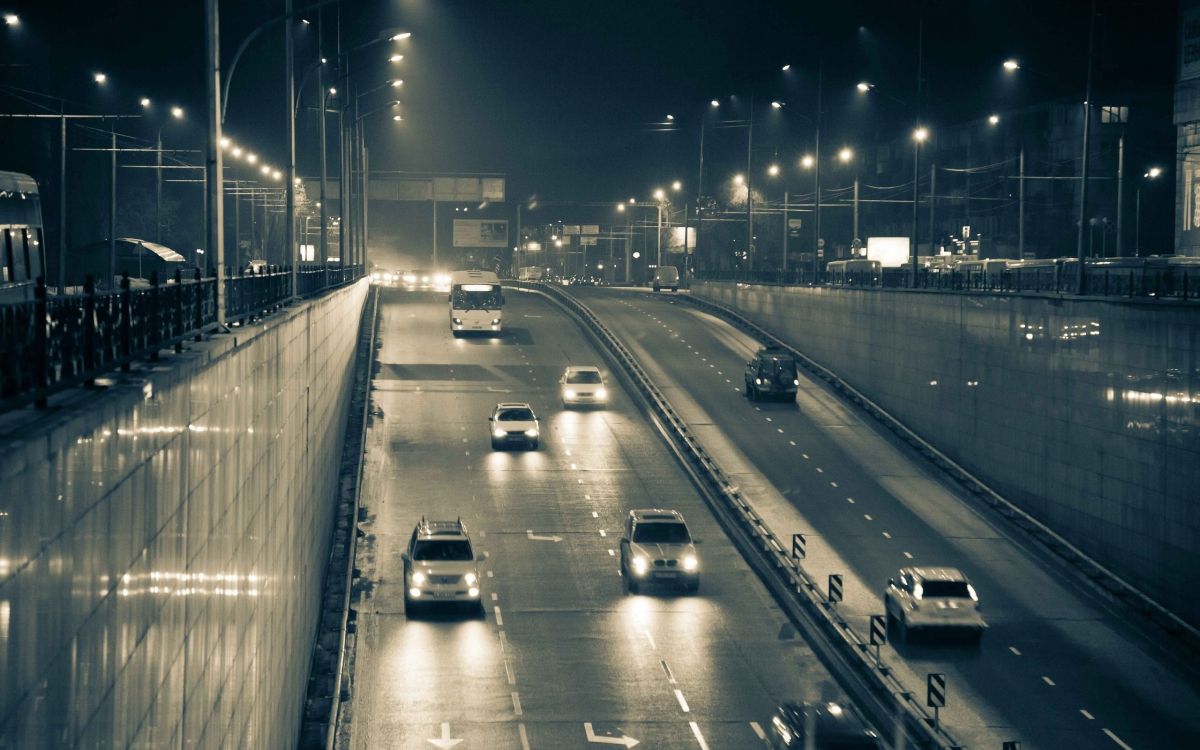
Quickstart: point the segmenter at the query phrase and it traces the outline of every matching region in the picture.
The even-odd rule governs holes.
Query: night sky
[[[347,48],[375,38],[385,29],[409,29],[411,40],[374,46],[352,57],[363,90],[394,76],[402,77],[403,123],[375,116],[367,129],[374,169],[498,172],[509,175],[509,198],[609,201],[622,196],[647,196],[656,185],[695,178],[699,115],[716,96],[742,117],[752,96],[762,123],[755,159],[799,150],[811,137],[800,119],[781,125],[768,121],[768,101],[781,98],[800,113],[813,111],[818,63],[823,71],[828,144],[852,143],[865,132],[911,126],[916,81],[918,18],[924,17],[924,88],[919,104],[930,127],[1053,97],[1082,98],[1085,73],[1087,1],[1010,0],[1003,2],[740,2],[393,0],[344,0],[339,14],[343,43]],[[179,102],[189,115],[171,137],[199,147],[202,121],[202,1],[0,0],[0,8],[22,14],[20,30],[1,30],[0,111],[32,111],[29,93],[15,99],[13,87],[65,97],[70,111],[139,112],[138,97],[151,96],[159,113],[124,129],[150,139],[166,105]],[[1178,14],[1175,2],[1098,1],[1095,99],[1135,97],[1144,137],[1132,148],[1133,169],[1142,163],[1173,164],[1174,134],[1170,119]],[[277,166],[283,163],[281,34],[273,31],[250,46],[231,84],[227,132]],[[250,29],[283,10],[282,0],[222,2],[223,57],[227,61]],[[712,135],[707,156],[716,169],[744,164],[744,134],[728,131]],[[301,72],[316,59],[317,18],[297,36],[297,67]],[[299,173],[312,176],[314,117],[301,119]],[[334,52],[339,13],[332,4],[321,14],[326,54]],[[8,167],[36,171],[38,154],[7,155]],[[1012,55],[1023,62],[1019,78],[1003,76],[999,62]],[[675,132],[655,132],[649,125],[670,113],[678,118]],[[879,86],[868,103],[853,88],[863,78]],[[110,79],[103,92],[90,80],[94,71],[105,71]],[[384,61],[393,48],[406,54],[399,66]],[[363,100],[379,105],[391,98],[389,89]],[[310,103],[316,88],[311,82],[304,93]]]

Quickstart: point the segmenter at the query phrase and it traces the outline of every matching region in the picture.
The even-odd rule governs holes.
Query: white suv
[[[498,403],[494,409],[492,415],[488,417],[492,448],[496,450],[513,445],[519,445],[536,450],[539,444],[540,436],[539,422],[529,403]]]
[[[568,366],[560,380],[562,388],[562,401],[565,408],[574,405],[604,405],[607,401],[608,395],[599,368],[592,366]]]
[[[482,611],[478,563],[487,558],[486,552],[476,555],[471,540],[461,519],[454,521],[427,521],[423,518],[417,526],[403,555],[406,615],[413,616],[417,605],[425,603],[467,603]]]
[[[626,589],[635,594],[643,583],[668,583],[681,585],[689,593],[695,593],[699,587],[700,566],[694,543],[682,514],[675,510],[653,509],[630,510],[626,519],[620,544],[620,566]]]
[[[901,569],[897,578],[889,580],[885,596],[885,608],[889,625],[898,626],[903,640],[907,641],[909,633],[918,629],[967,631],[978,640],[987,626],[981,615],[978,595],[966,576],[956,568],[944,567],[910,567]]]

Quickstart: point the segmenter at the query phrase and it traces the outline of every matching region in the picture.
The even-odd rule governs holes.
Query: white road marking
[[[540,535],[536,534],[531,530],[527,530],[527,537],[529,540],[540,541],[551,541],[556,543],[561,541],[562,537],[555,535]]]
[[[1103,728],[1103,732],[1115,743],[1124,750],[1133,750],[1130,746],[1121,740],[1117,735],[1107,728]]]
[[[1080,709],[1080,713],[1088,720],[1094,720],[1095,717],[1088,711],[1085,709]]]
[[[889,532],[884,531],[882,534],[886,539],[890,539],[892,538]]]
[[[1019,650],[1014,646],[1009,646],[1009,650],[1015,655],[1020,656],[1022,655],[1020,650]]]
[[[491,578],[494,577],[493,571],[489,570],[487,572],[487,577]]]
[[[809,458],[809,455],[805,453],[802,453],[802,457],[806,460],[810,459]]]
[[[665,660],[660,660],[660,663],[663,668],[668,680],[669,684],[673,685],[673,686],[678,684],[672,673],[668,665]]]
[[[1048,676],[1042,676],[1042,680],[1049,686],[1056,686],[1056,683]]]
[[[817,467],[816,470],[817,473],[823,473],[823,469],[819,467]]]
[[[592,517],[594,518],[598,518],[598,512],[594,511],[592,511]]]
[[[850,504],[854,504],[857,502],[851,497],[847,497],[846,499]]]
[[[708,746],[696,722],[694,721],[689,722],[693,733],[699,745],[702,750],[709,750]]]
[[[606,537],[606,532],[604,529],[600,529],[599,532],[600,536],[602,537]]]
[[[515,715],[519,716],[523,715],[522,709],[519,696],[517,692],[512,692],[511,696],[514,708]]]
[[[501,630],[499,633],[500,651],[502,654],[507,652],[507,639],[505,631]]]
[[[766,421],[771,422],[773,421],[772,418],[768,417],[765,417]]]
[[[492,594],[491,592],[491,597],[492,601],[497,601],[498,599],[498,594],[494,592]]]
[[[572,455],[572,454],[569,448],[565,451],[565,455],[569,456]]]
[[[657,650],[656,642],[651,634],[648,629],[643,629],[643,632],[646,638],[649,642],[653,650]]]
[[[504,661],[504,665],[506,673],[506,677],[508,684],[512,685],[516,684],[515,676],[512,669],[511,664],[509,660],[505,659]]]
[[[781,434],[784,432],[782,428],[777,428],[777,432]]]
[[[585,500],[591,500],[591,496],[588,494],[584,494]]]
[[[503,626],[503,620],[501,610],[499,606],[494,606],[494,613],[497,626]]]
[[[577,470],[577,464],[573,463],[569,467],[573,470]]]
[[[795,441],[793,441],[789,440],[789,444],[794,447],[796,446],[796,445]]]
[[[873,519],[872,516],[868,514],[864,514],[864,516],[865,520],[870,521],[874,520]]]
[[[524,723],[519,723],[518,727],[522,750],[530,750],[530,748],[526,728]]]
[[[749,722],[751,728],[759,739],[765,741],[767,738],[765,733],[759,723],[754,721]]]
[[[610,549],[608,549],[608,554],[611,556],[615,556],[615,554],[614,550]]]
[[[690,712],[688,705],[681,691],[677,687],[674,692],[682,711],[686,713]]]
[[[913,559],[913,555],[906,551],[902,554],[908,559]]]
[[[838,486],[837,482],[833,481],[831,481],[830,484],[832,487],[837,488]]]

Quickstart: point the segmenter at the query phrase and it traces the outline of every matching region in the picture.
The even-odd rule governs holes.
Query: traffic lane
[[[746,587],[748,572],[695,497],[676,465],[615,382],[612,409],[556,413],[557,375],[565,364],[597,363],[598,357],[547,303],[522,304],[521,295],[511,295],[506,320],[522,340],[545,345],[449,339],[442,300],[422,301],[418,295],[387,300],[374,390],[383,419],[372,424],[372,454],[388,460],[366,479],[377,499],[369,502],[373,570],[363,569],[372,586],[371,603],[360,603],[358,674],[354,713],[370,728],[366,739],[356,731],[356,746],[424,744],[445,721],[455,738],[488,737],[501,747],[548,738],[561,726],[574,745],[597,705],[636,706],[644,716],[641,730],[659,746],[695,747],[705,715],[682,711],[675,688],[685,697],[691,690],[733,717],[710,728],[723,746],[743,746],[758,739],[750,722],[761,720],[780,698],[802,695],[816,684],[834,690],[809,650],[791,635],[779,641],[783,617],[761,587]],[[713,673],[735,702],[710,701],[708,685],[671,687],[666,677],[643,680],[643,669],[626,667],[619,627],[633,615],[625,614],[613,536],[629,507],[654,502],[678,505],[689,518],[706,561],[712,554],[729,573],[706,571],[701,596],[682,599],[688,607],[678,612],[672,592],[657,592],[667,611],[653,616],[690,624],[664,628],[660,661],[680,663],[686,672]],[[475,532],[477,545],[491,552],[484,580],[485,622],[454,616],[388,621],[385,614],[403,609],[400,553],[416,519],[432,505],[441,517],[461,514]],[[761,613],[759,622],[722,626],[726,639],[765,644],[730,668],[728,654],[701,654],[702,669],[693,669],[695,637],[682,644],[672,632],[704,633],[713,617],[706,614],[708,589],[730,589],[739,600],[721,607]],[[543,451],[491,452],[484,417],[496,400],[530,400],[544,419]],[[479,655],[479,670],[465,674],[454,660],[429,660],[421,679],[429,694],[411,703],[395,698],[409,683],[381,666],[405,660],[408,648],[417,643]],[[575,726],[558,722],[560,703],[545,711],[538,705],[555,701],[567,685],[577,689]],[[451,696],[477,679],[481,686],[467,711]],[[465,640],[480,623],[493,632],[493,646]],[[447,640],[398,633],[409,625],[424,626]],[[564,637],[571,632],[590,632],[587,651]],[[490,717],[488,728],[473,721],[476,714]]]
[[[724,395],[734,387],[722,377],[697,378],[705,370],[728,371],[744,363],[745,347],[721,357],[720,348],[730,349],[728,327],[689,307],[671,314],[676,306],[645,298],[622,304],[598,299],[594,303],[618,320],[625,316],[629,333],[668,369],[674,364],[678,380],[685,380],[700,402],[712,394],[707,410],[721,426],[753,425],[749,431],[735,436],[740,445],[754,445],[754,458],[763,468],[796,466],[796,451],[808,457],[801,465],[825,464],[823,473],[796,472],[824,501],[812,502],[813,494],[798,490],[807,515],[838,524],[821,511],[841,508],[844,517],[862,518],[862,527],[893,528],[891,539],[881,533],[872,546],[888,549],[900,541],[902,561],[876,554],[854,555],[854,566],[866,569],[862,581],[880,580],[901,565],[922,562],[957,562],[974,578],[988,605],[985,611],[994,624],[981,654],[955,654],[967,684],[1001,684],[1013,653],[1006,645],[1027,638],[1056,644],[1043,659],[1027,659],[1015,669],[1025,668],[1033,690],[1017,692],[1028,699],[1015,706],[1004,691],[993,691],[1006,704],[1005,715],[1044,717],[1040,688],[1073,684],[1074,691],[1058,700],[1065,706],[1082,697],[1091,708],[1061,710],[1042,725],[1045,732],[1060,733],[1059,724],[1075,725],[1095,742],[1097,716],[1120,726],[1119,737],[1138,736],[1151,745],[1180,740],[1194,732],[1194,719],[1177,709],[1169,696],[1184,694],[1190,711],[1196,693],[1184,678],[1161,685],[1151,676],[1163,666],[1128,642],[1144,646],[1139,636],[1107,621],[1108,614],[1073,591],[1069,581],[1059,585],[1020,548],[999,537],[989,524],[951,498],[933,506],[910,488],[946,490],[913,468],[858,485],[854,481],[872,473],[856,458],[879,456],[856,442],[857,454],[846,450],[847,440],[837,432],[862,432],[845,426],[844,406],[832,405],[817,411],[817,418],[804,425],[804,412],[786,404],[765,404],[752,409]],[[905,648],[911,666],[935,669],[944,665],[945,649]],[[1098,675],[1117,675],[1120,684],[1098,691],[1093,689]],[[797,477],[790,471],[774,471],[784,489]],[[882,462],[893,472],[901,455],[893,450]],[[1057,679],[1042,672],[1052,665],[1068,672]],[[803,393],[830,398],[811,384]],[[1165,713],[1172,728],[1162,731],[1158,721]],[[856,551],[869,539],[859,534],[853,545]],[[1143,717],[1136,722],[1122,722],[1128,714]],[[827,438],[805,444],[805,435]],[[840,505],[835,490],[848,490]],[[1112,741],[1105,733],[1101,746]],[[937,524],[924,523],[932,515]]]

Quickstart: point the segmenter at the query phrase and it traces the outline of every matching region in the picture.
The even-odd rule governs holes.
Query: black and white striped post
[[[793,533],[792,538],[791,555],[792,559],[797,561],[806,557],[806,536],[802,533]]]
[[[946,682],[946,678],[944,673],[927,673],[927,706],[934,708],[934,719],[933,721],[935,729],[940,729],[940,723],[939,710],[947,704],[945,700],[946,692],[945,688]]]
[[[870,615],[870,625],[869,642],[874,648],[877,668],[882,668],[880,649],[881,646],[887,643],[887,637],[886,618],[882,615]]]
[[[843,600],[843,578],[841,574],[830,574],[828,580],[828,601],[833,608],[836,609],[836,603]]]

